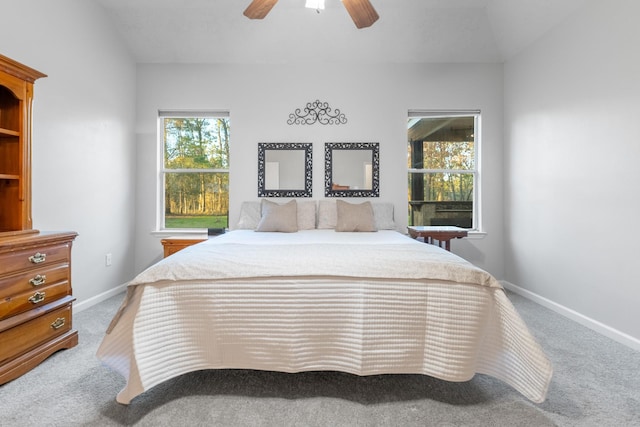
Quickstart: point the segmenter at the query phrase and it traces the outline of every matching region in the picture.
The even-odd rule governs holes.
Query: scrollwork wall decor
[[[335,109],[332,113],[332,109],[327,102],[317,101],[307,103],[304,109],[297,108],[295,112],[290,114],[287,123],[290,125],[311,125],[317,123],[324,125],[339,125],[347,123],[347,117],[339,109]]]

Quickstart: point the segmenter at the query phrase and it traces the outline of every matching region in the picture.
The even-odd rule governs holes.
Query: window
[[[228,227],[229,190],[229,154],[230,124],[228,112],[190,112],[186,113],[161,111],[159,117],[161,138],[161,166],[159,176],[159,185],[160,189],[158,223],[160,229],[196,229]]]
[[[479,229],[478,210],[478,141],[479,111],[447,113],[410,112],[408,119],[408,177],[409,225],[443,226],[447,225],[473,229]]]

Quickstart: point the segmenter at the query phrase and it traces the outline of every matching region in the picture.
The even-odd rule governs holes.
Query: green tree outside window
[[[229,194],[229,156],[230,122],[228,117],[162,117],[164,162],[162,170],[164,190],[163,229],[188,229],[219,228],[228,226]]]

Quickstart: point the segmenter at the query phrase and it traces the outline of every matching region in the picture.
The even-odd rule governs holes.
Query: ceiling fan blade
[[[363,28],[371,26],[374,22],[378,20],[379,16],[371,4],[369,0],[342,0],[343,3],[357,28]]]
[[[269,12],[277,2],[279,0],[253,0],[243,13],[245,16],[251,19],[263,19]]]

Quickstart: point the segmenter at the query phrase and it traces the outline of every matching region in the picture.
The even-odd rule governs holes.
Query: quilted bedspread
[[[148,268],[130,282],[125,300],[113,320],[97,353],[101,361],[127,378],[127,385],[117,396],[118,402],[129,403],[134,397],[167,379],[195,370],[233,368],[293,372],[331,370],[363,375],[403,373],[424,374],[451,381],[468,381],[478,372],[502,379],[535,403],[544,401],[552,374],[551,364],[511,304],[498,281],[489,274],[457,256],[438,247],[418,242],[392,230],[369,233],[338,233],[331,230],[311,230],[294,233],[260,233],[240,229],[185,249]]]

